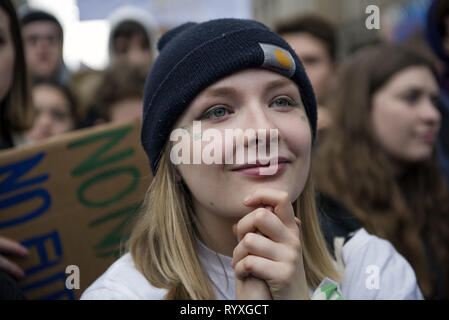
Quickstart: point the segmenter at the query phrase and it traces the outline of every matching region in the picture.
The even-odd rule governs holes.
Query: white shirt
[[[344,245],[342,254],[345,265],[344,279],[340,284],[341,292],[344,299],[422,299],[422,295],[417,285],[416,278],[414,272],[406,260],[398,254],[389,242],[368,234],[365,230],[361,229]],[[81,296],[81,300],[104,300],[115,299],[126,300],[130,299],[139,300],[162,300],[166,294],[168,290],[153,287],[143,275],[136,268],[129,252],[110,266],[107,271],[92,284]],[[198,255],[200,260],[209,276],[218,299],[225,300],[235,300],[234,272],[230,264],[231,258],[214,252],[198,241]],[[369,276],[366,272],[368,265],[378,267],[379,285],[373,280],[367,287],[366,283]],[[313,292],[309,289],[311,297]]]

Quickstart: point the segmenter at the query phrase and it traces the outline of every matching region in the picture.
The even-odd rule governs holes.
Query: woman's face
[[[13,78],[13,72],[15,60],[14,58],[15,54],[13,43],[10,30],[10,20],[5,11],[0,8],[0,76],[0,102],[4,99],[11,87],[12,82]]]
[[[58,89],[52,86],[46,85],[38,85],[33,89],[32,94],[36,114],[33,125],[27,136],[33,140],[40,140],[64,133],[74,129],[74,120],[71,112],[70,103],[64,94]]]
[[[402,70],[395,75],[380,89],[373,95],[372,104],[372,123],[376,137],[381,146],[391,158],[408,163],[423,161],[431,156],[440,126],[440,114],[437,108],[439,93],[438,85],[431,71],[426,66],[413,66]]]
[[[260,187],[277,189],[288,192],[292,202],[298,198],[304,187],[308,176],[311,150],[311,131],[298,88],[290,79],[273,72],[262,69],[248,69],[233,74],[209,86],[196,97],[187,110],[178,121],[174,128],[183,128],[188,139],[183,146],[191,148],[190,163],[194,163],[194,157],[201,158],[200,164],[177,164],[178,172],[192,193],[196,213],[213,213],[221,217],[237,219],[252,211],[243,205],[243,199]],[[203,161],[206,148],[209,155],[217,156],[212,164],[207,164]],[[201,121],[201,135],[194,131],[193,121]],[[194,143],[201,143],[203,154],[194,151]],[[253,129],[257,136],[243,135],[247,129]],[[215,129],[213,139],[204,141],[208,133],[212,133],[211,129]],[[256,161],[261,161],[271,160],[263,169]],[[244,156],[239,160],[237,146],[241,146]],[[257,153],[251,154],[250,149],[254,150],[259,147]],[[242,129],[240,136],[237,129]],[[251,162],[253,167],[247,167]],[[206,146],[213,147],[213,151]]]

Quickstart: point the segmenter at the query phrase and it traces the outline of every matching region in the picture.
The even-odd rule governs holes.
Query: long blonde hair
[[[210,281],[200,262],[195,249],[199,225],[194,212],[189,192],[184,184],[176,182],[174,167],[169,160],[169,151],[168,144],[161,158],[158,170],[146,194],[143,209],[131,234],[129,242],[129,250],[137,268],[148,280],[155,287],[169,289],[165,299],[217,299]],[[316,214],[314,187],[310,175],[306,185],[296,203],[296,215],[302,222],[300,239],[302,246],[303,259],[307,282],[312,288],[316,288],[325,276],[339,282],[340,276],[335,268],[323,238]]]

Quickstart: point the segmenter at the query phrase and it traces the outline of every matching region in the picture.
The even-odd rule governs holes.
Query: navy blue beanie
[[[316,134],[317,110],[316,102],[312,87],[302,64],[292,48],[278,35],[259,22],[239,19],[219,19],[201,23],[186,23],[171,30],[164,34],[159,41],[158,46],[160,53],[153,66],[146,82],[144,94],[143,119],[141,138],[143,147],[148,156],[153,174],[156,174],[159,161],[174,125],[180,116],[199,93],[207,87],[224,77],[243,69],[261,67],[283,74],[297,84],[311,127],[313,138]]]

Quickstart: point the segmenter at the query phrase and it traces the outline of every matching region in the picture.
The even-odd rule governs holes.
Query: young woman
[[[314,161],[314,174],[319,188],[326,197],[337,200],[358,219],[367,231],[392,242],[396,249],[410,262],[416,273],[420,287],[427,298],[447,298],[449,274],[449,202],[448,193],[434,156],[434,147],[440,124],[440,115],[438,109],[438,99],[439,93],[435,71],[431,63],[415,53],[399,47],[388,45],[380,45],[360,50],[345,65],[334,107],[333,119],[335,123],[327,138],[317,151]]]
[[[29,94],[28,85],[27,72],[23,48],[18,19],[13,4],[8,0],[0,1],[0,121],[0,150],[17,146],[26,142],[23,133],[31,126],[33,117]],[[0,235],[0,299],[10,299],[23,298],[14,280],[10,275],[16,278],[20,278],[24,276],[23,270],[4,256],[4,254],[9,254],[23,256],[28,253],[27,249],[16,242],[5,238]]]
[[[0,115],[0,149],[10,148],[24,143],[23,132],[31,126],[33,115],[31,105],[28,85],[27,70],[24,56],[24,52],[18,19],[14,7],[10,1],[3,1],[0,5],[0,75]]]
[[[133,230],[129,243],[129,251],[83,293],[82,299],[275,299],[341,298],[335,282],[341,279],[324,241],[315,211],[315,195],[309,171],[312,145],[316,131],[316,104],[312,89],[300,60],[284,40],[258,22],[246,20],[222,19],[199,24],[187,23],[167,32],[159,42],[160,54],[148,78],[145,91],[142,143],[149,158],[154,178],[148,191],[143,211]],[[360,243],[351,247],[378,249],[364,255],[356,253],[349,260],[360,269],[364,268],[363,263],[382,262],[375,257],[375,252],[386,253],[399,269],[402,287],[389,294],[399,297],[421,297],[414,276],[406,262],[384,242],[359,232]],[[345,290],[358,294],[359,299],[367,298],[363,278],[350,277],[343,281]],[[387,288],[396,282],[389,272],[382,270]],[[239,147],[245,151],[242,162],[237,157]],[[257,145],[257,154],[248,152]],[[180,153],[186,157],[179,162]],[[249,130],[258,134],[245,134]]]
[[[33,102],[35,110],[35,116],[32,128],[27,132],[27,136],[30,140],[37,141],[62,134],[76,129],[80,121],[77,111],[77,105],[72,94],[68,88],[54,81],[46,80],[35,82],[32,89]]]

